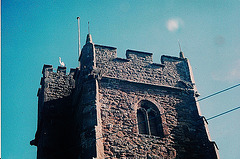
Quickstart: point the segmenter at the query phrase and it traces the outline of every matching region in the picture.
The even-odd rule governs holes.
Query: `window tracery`
[[[138,129],[140,134],[145,134],[149,135],[158,136],[162,137],[163,135],[163,131],[161,118],[160,113],[157,107],[152,102],[145,100],[144,100],[139,103],[139,107],[137,110],[137,115]]]

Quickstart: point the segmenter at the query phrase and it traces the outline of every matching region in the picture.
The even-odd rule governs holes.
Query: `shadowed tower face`
[[[161,58],[161,63],[153,63],[152,57],[152,53],[132,50],[126,50],[126,58],[117,58],[117,48],[94,44],[91,35],[87,34],[86,43],[83,47],[79,58],[80,66],[75,69],[71,69],[70,73],[66,75],[66,67],[59,67],[57,72],[53,72],[52,65],[44,65],[40,88],[38,94],[39,103],[38,106],[38,127],[35,138],[36,139],[30,142],[38,147],[38,159],[42,159],[55,158],[49,154],[54,154],[60,158],[116,158],[164,158],[168,159],[179,158],[213,159],[219,157],[214,143],[210,139],[207,129],[207,124],[203,119],[199,111],[199,106],[197,102],[197,92],[190,65],[188,60],[180,51],[180,57],[174,57],[163,55]]]

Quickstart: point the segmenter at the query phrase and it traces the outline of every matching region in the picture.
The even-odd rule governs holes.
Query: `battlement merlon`
[[[53,73],[62,73],[64,75],[68,75],[66,74],[66,70],[67,68],[62,66],[58,66],[57,71],[58,72],[54,72],[54,69],[52,65],[44,64],[42,71],[43,77],[45,77],[49,74],[48,73],[52,72]],[[72,74],[74,74],[76,70],[76,68],[70,68],[70,72],[69,75]]]
[[[127,60],[128,59],[132,59],[130,60],[136,61],[140,60],[140,61],[148,63],[152,63],[153,62],[153,58],[152,57],[153,53],[151,53],[140,51],[131,50],[127,50],[126,53]]]
[[[63,72],[61,73],[66,74],[66,67],[58,66],[57,71],[58,72]]]
[[[95,45],[96,61],[98,63],[104,63],[110,60],[112,60],[116,58],[117,58],[117,48],[108,46],[99,45],[95,44],[94,47]]]
[[[46,72],[53,72],[53,68],[52,65],[50,65],[44,64],[42,71],[43,76],[47,75],[46,74]]]
[[[178,62],[185,61],[186,63],[187,59],[188,58],[184,58],[172,56],[162,55],[161,58],[161,63],[164,64],[166,62]]]

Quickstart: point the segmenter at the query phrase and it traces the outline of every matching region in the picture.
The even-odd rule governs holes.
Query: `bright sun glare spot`
[[[173,32],[179,29],[182,24],[183,26],[183,21],[180,19],[169,19],[166,24],[167,29],[171,32]]]

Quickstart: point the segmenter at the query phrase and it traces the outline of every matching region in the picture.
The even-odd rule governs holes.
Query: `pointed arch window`
[[[157,107],[152,102],[145,100],[144,100],[139,103],[139,107],[137,111],[137,113],[138,129],[140,134],[145,134],[149,135],[158,136],[162,137],[163,135],[162,121],[161,120],[160,113]]]

